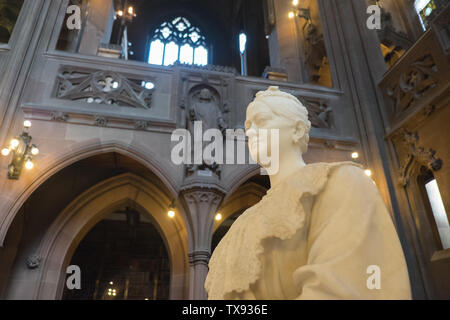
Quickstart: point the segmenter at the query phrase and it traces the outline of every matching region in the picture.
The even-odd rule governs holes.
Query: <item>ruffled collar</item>
[[[260,257],[264,252],[263,240],[274,237],[283,240],[291,239],[299,229],[304,228],[305,220],[305,209],[302,203],[302,198],[306,196],[314,196],[321,192],[325,185],[332,169],[344,165],[359,165],[352,162],[342,162],[338,163],[317,163],[307,165],[301,168],[294,174],[267,192],[260,202],[245,211],[233,224],[214,251],[209,263],[209,272],[205,282],[205,288],[208,293],[208,298],[214,300],[227,299],[227,295],[233,292],[241,293],[249,289],[252,284],[259,280],[261,269],[261,261]]]

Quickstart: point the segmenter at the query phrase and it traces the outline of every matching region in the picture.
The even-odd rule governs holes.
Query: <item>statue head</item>
[[[202,100],[211,100],[212,96],[211,92],[208,88],[204,88],[200,91],[199,98]]]
[[[297,98],[290,94],[280,91],[278,87],[271,87],[266,91],[258,92],[254,101],[247,107],[245,127],[248,138],[248,145],[252,158],[264,168],[267,164],[261,163],[260,159],[265,156],[272,157],[271,151],[274,143],[278,143],[278,149],[280,156],[292,151],[303,154],[307,151],[311,123],[308,119],[308,112],[306,108]],[[271,134],[261,136],[261,129],[265,129],[269,131],[272,129],[278,129],[279,135],[279,141],[272,141]]]

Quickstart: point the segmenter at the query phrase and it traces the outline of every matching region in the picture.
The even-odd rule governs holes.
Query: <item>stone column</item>
[[[307,81],[305,71],[303,67],[303,59],[301,55],[301,46],[300,39],[298,35],[297,27],[295,19],[289,19],[288,16],[289,12],[293,9],[292,0],[275,0],[274,3],[275,7],[276,23],[275,27],[269,39],[269,46],[273,55],[274,47],[278,49],[275,53],[276,58],[271,60],[272,67],[283,67],[287,72],[289,82],[303,83]]]
[[[87,13],[87,17],[81,17],[87,21],[85,21],[81,31],[82,31],[79,49],[79,53],[91,55],[97,55],[101,42],[107,41],[109,42],[113,25],[112,23],[114,15],[114,8],[112,0],[90,0],[88,4]]]
[[[207,295],[204,288],[204,284],[208,271],[208,265],[211,254],[211,245],[212,233],[215,215],[225,193],[219,188],[213,185],[194,185],[183,189],[181,194],[188,212],[188,223],[192,232],[189,257],[190,267],[190,284],[189,299],[194,300],[207,300]]]

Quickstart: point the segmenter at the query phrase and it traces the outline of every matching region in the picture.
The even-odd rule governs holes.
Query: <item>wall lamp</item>
[[[33,157],[39,155],[39,150],[35,144],[31,144],[32,137],[29,135],[28,131],[31,126],[31,121],[25,119],[23,132],[19,136],[12,139],[10,143],[9,147],[2,149],[1,154],[6,157],[12,153],[12,160],[8,167],[8,178],[14,180],[18,180],[24,166],[28,170],[34,169]]]

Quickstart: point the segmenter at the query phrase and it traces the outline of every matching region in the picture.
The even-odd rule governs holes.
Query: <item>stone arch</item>
[[[232,177],[230,177],[226,184],[226,188],[228,191],[226,196],[224,199],[224,204],[228,199],[228,198],[232,196],[236,190],[242,186],[245,182],[254,177],[260,175],[262,169],[257,165],[249,165],[234,171]]]
[[[219,210],[222,215],[222,221],[225,221],[236,213],[240,211],[244,210],[254,205],[260,201],[262,197],[266,194],[266,189],[258,184],[252,182],[247,184],[241,185],[236,191],[231,194],[223,204]],[[213,234],[217,229],[220,225],[220,223],[215,223],[213,230]]]
[[[98,138],[85,142],[67,146],[55,155],[46,157],[40,160],[39,166],[35,172],[27,179],[20,179],[16,184],[13,191],[2,205],[5,208],[6,216],[0,218],[0,247],[3,246],[4,241],[10,226],[20,209],[29,197],[44,183],[55,174],[65,168],[79,161],[101,154],[115,152],[131,158],[142,164],[151,170],[164,184],[168,189],[174,199],[178,196],[178,187],[173,178],[171,178],[170,171],[164,164],[157,160],[157,156],[146,148],[116,140],[102,141]],[[183,209],[180,212],[185,218]]]
[[[33,299],[57,299],[62,297],[63,289],[65,282],[65,270],[73,254],[79,243],[95,224],[101,220],[108,214],[122,206],[129,203],[135,207],[138,211],[151,217],[165,242],[171,263],[170,299],[182,299],[187,297],[187,292],[189,265],[187,259],[187,233],[182,216],[177,215],[173,220],[167,218],[167,208],[170,204],[171,199],[148,181],[132,174],[124,174],[104,181],[89,189],[70,203],[58,216],[46,233],[39,247],[37,255],[41,258],[42,262],[34,289]]]

